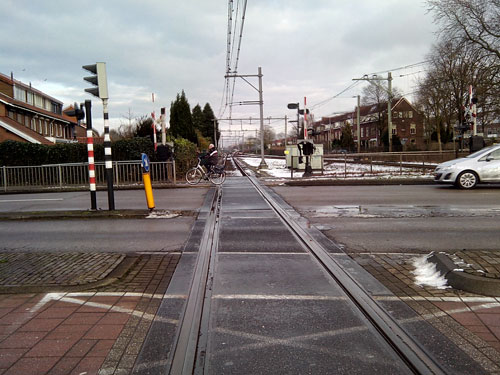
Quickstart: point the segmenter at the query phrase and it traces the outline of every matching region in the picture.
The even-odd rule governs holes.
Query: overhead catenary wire
[[[236,77],[232,77],[233,80],[231,85],[231,77],[227,77],[231,73],[236,73],[238,68],[244,24],[246,15],[247,4],[247,0],[238,0],[235,8],[233,0],[228,0],[228,16],[227,39],[226,66],[226,77],[221,102],[221,107],[219,110],[219,117],[223,116],[228,108],[229,108],[231,116],[235,86]],[[239,28],[239,35],[238,42],[236,45],[236,33]],[[241,6],[239,3],[243,1]],[[240,14],[241,16],[241,24],[240,21]]]

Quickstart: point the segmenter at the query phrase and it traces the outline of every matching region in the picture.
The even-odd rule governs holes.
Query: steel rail
[[[188,374],[192,374],[195,369],[195,363],[200,355],[204,355],[203,350],[199,351],[198,345],[200,337],[200,329],[208,320],[206,316],[208,309],[205,304],[209,298],[206,294],[209,276],[210,264],[216,249],[218,242],[219,219],[220,203],[222,195],[222,189],[217,187],[206,222],[205,227],[201,241],[188,295],[173,347],[172,351],[173,355],[170,361],[168,373],[173,375]]]
[[[310,234],[291,218],[287,212],[274,200],[268,192],[263,189],[257,179],[246,174],[237,161],[233,159],[236,165],[249,180],[259,193],[295,235],[323,266],[363,314],[373,325],[385,340],[395,351],[398,355],[415,374],[443,374],[447,373],[432,355],[406,331],[400,325],[384,308],[380,306],[358,282],[343,268],[341,264],[330,255]]]

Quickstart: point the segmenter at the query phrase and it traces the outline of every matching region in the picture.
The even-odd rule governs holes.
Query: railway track
[[[175,322],[176,334],[168,350],[167,358],[156,372],[149,367],[147,372],[134,372],[139,374],[210,374],[297,373],[323,374],[340,373],[431,374],[462,373],[445,367],[379,304],[351,274],[336,256],[343,252],[339,249],[325,248],[325,244],[298,222],[267,188],[261,186],[256,178],[247,175],[235,159],[235,165],[244,177],[235,177],[238,182],[215,187],[209,207],[203,219],[204,227],[179,322]]]

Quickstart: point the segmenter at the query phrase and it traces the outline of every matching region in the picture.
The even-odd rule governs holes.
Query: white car
[[[500,183],[500,144],[484,148],[463,158],[456,159],[436,165],[434,181],[438,183],[452,184],[463,189],[469,189],[473,188],[479,183]]]

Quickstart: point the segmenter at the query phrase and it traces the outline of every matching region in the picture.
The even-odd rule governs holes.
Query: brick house
[[[421,149],[425,149],[424,132],[424,117],[411,104],[405,97],[392,100],[392,134],[399,138],[404,149],[410,148]],[[383,131],[387,129],[387,102],[383,103],[363,106],[360,107],[360,138],[362,151],[380,151],[383,147],[382,137]],[[313,124],[314,132],[314,142],[324,144],[325,150],[330,150],[332,141],[340,139],[343,127],[349,124],[351,127],[355,144],[358,142],[357,135],[357,115],[356,110],[354,111],[331,117],[325,117]]]
[[[63,103],[36,89],[19,81],[0,73],[0,142],[10,140],[51,145],[57,142],[75,142],[78,137],[85,137],[86,131],[83,126],[78,125],[76,118],[65,115],[63,111]]]

